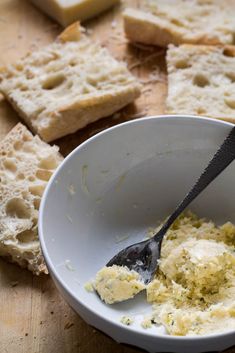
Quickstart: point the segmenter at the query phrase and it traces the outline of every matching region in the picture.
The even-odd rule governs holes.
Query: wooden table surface
[[[25,271],[0,259],[0,353],[76,353],[100,352],[105,353],[130,353],[139,352],[138,349],[118,344],[102,333],[87,325],[62,299],[49,276],[36,277],[26,270]],[[127,61],[129,69],[143,82],[143,92],[141,97],[133,104],[122,110],[121,114],[101,120],[74,134],[54,142],[60,146],[62,154],[66,155],[87,138],[106,128],[124,121],[147,115],[163,114],[167,87],[167,82],[165,64],[165,51],[160,48],[133,46],[129,45],[123,33],[121,13],[121,5],[114,8],[96,19],[85,24],[91,37],[97,39],[111,51],[115,58]],[[61,27],[49,19],[30,4],[29,0],[0,0],[0,66],[13,62],[27,53],[51,42],[61,30]],[[0,140],[20,119],[4,99],[0,95]],[[126,0],[126,4],[139,4],[141,0]],[[227,353],[235,353],[235,347],[227,351]]]

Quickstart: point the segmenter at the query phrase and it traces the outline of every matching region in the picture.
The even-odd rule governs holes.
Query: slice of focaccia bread
[[[47,273],[47,269],[44,262],[39,244],[37,224],[38,220],[38,213],[42,194],[50,177],[63,158],[59,153],[57,146],[51,146],[41,140],[38,136],[34,136],[28,131],[26,127],[19,122],[0,143],[0,255],[5,257],[23,267],[27,267],[31,271],[36,274]]]
[[[89,19],[99,14],[108,9],[114,5],[120,2],[120,0],[60,0],[31,0],[35,5],[57,21],[64,27],[69,25],[73,22],[77,20],[82,21]]]
[[[127,8],[124,12],[124,22],[126,35],[132,41],[162,46],[164,47],[171,43],[177,45],[185,43],[192,44],[203,44],[207,45],[226,44],[235,44],[235,2],[231,0],[142,0],[139,9]]]
[[[235,123],[235,47],[231,46],[223,47],[208,46],[188,45],[182,45],[178,47],[170,45],[167,52],[168,86],[167,109],[167,113],[186,114],[202,115],[226,120]]]
[[[3,69],[0,78],[0,90],[32,130],[39,135],[46,141],[51,141],[74,132],[92,122],[112,114],[134,100],[140,93],[140,85],[127,69],[125,64],[119,62],[112,57],[106,49],[95,43],[82,33],[78,22],[66,29],[54,43],[38,51],[30,54],[15,64]]]

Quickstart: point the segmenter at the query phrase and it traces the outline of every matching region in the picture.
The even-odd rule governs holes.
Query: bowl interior
[[[88,293],[84,288],[85,283],[94,278],[95,274],[117,252],[128,245],[143,239],[149,228],[155,226],[173,211],[200,174],[231,128],[231,124],[203,118],[165,117],[142,119],[118,126],[96,136],[73,151],[58,170],[50,182],[44,196],[40,213],[41,237],[44,253],[50,269],[70,291],[77,300],[95,313],[118,324],[122,315],[134,315],[136,319],[130,330],[146,332],[139,324],[145,314],[151,311],[151,307],[146,302],[144,292],[133,300],[110,306],[104,305],[95,293]],[[235,223],[234,189],[235,163],[232,163],[189,208],[201,216],[209,217],[218,224],[229,220]],[[153,327],[149,332],[164,334],[164,329]]]

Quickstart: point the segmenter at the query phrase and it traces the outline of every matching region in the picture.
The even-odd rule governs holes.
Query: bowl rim
[[[168,115],[153,115],[135,119],[124,122],[105,129],[84,141],[66,156],[51,177],[44,191],[40,205],[38,221],[38,228],[39,238],[43,255],[50,272],[52,273],[52,278],[56,280],[64,290],[75,302],[79,302],[81,306],[85,307],[88,312],[97,316],[102,320],[109,324],[116,326],[116,328],[128,330],[143,337],[148,337],[153,339],[169,340],[173,343],[176,342],[189,341],[194,342],[211,340],[212,339],[232,336],[235,334],[235,330],[233,330],[221,333],[215,333],[198,336],[191,335],[185,336],[172,336],[168,334],[163,334],[148,332],[149,331],[140,332],[130,326],[125,326],[122,324],[109,318],[105,317],[97,311],[92,310],[89,305],[79,300],[79,298],[74,295],[72,291],[62,278],[61,279],[56,268],[50,258],[49,252],[48,252],[44,238],[43,226],[44,212],[46,201],[52,185],[60,172],[71,158],[81,150],[88,144],[113,130],[121,128],[124,126],[141,123],[144,121],[155,119],[162,120],[174,120],[179,119],[180,123],[186,123],[190,120],[195,122],[195,124],[206,122],[213,125],[234,127],[234,123],[202,116],[179,114],[172,114]]]

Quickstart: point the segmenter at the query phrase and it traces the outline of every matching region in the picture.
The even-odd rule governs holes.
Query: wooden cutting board
[[[131,353],[140,351],[134,348],[118,344],[108,337],[89,326],[76,314],[68,306],[60,296],[49,276],[35,277],[30,272],[0,260],[0,353],[73,353],[77,352],[82,353],[98,352],[107,353]],[[91,125],[77,133],[54,142],[60,146],[62,154],[66,155],[83,141],[100,131],[121,122],[147,115],[163,114],[167,87],[167,81],[165,63],[165,53],[163,49],[158,48],[129,45],[124,36],[121,15],[121,6],[117,6],[96,19],[87,23],[88,32],[91,37],[99,40],[103,46],[107,47],[117,59],[125,60],[133,74],[137,76],[143,84],[143,94],[136,102],[112,117],[104,119]],[[28,0],[0,0],[0,66],[10,63],[23,56],[29,51],[33,51],[52,41],[61,32],[61,27],[33,7]],[[4,99],[0,95],[0,141],[8,132],[20,119]],[[142,0],[126,0],[126,4],[138,4]],[[235,348],[226,351],[230,353],[235,353]]]

